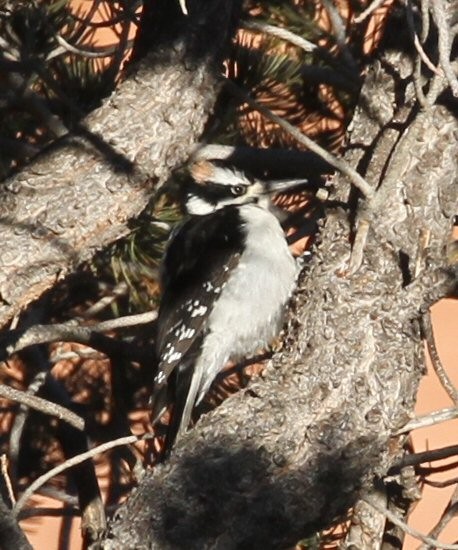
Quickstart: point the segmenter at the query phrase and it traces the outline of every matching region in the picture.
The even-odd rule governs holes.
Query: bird
[[[164,456],[169,453],[174,444],[188,429],[194,407],[200,403],[216,377],[230,360],[235,362],[268,347],[278,335],[283,325],[285,308],[293,291],[298,273],[297,264],[287,245],[286,239],[271,198],[273,194],[306,184],[307,180],[286,180],[274,182],[257,179],[233,167],[221,166],[205,161],[194,163],[191,169],[192,178],[184,194],[185,218],[172,233],[166,247],[160,270],[160,280],[162,295],[158,311],[155,350],[158,369],[155,377],[152,398],[152,418],[154,423],[162,416],[171,401],[173,406],[164,444]]]

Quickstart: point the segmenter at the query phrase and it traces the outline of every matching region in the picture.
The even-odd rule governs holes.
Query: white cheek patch
[[[186,204],[186,208],[190,215],[205,215],[211,213],[214,209],[214,207],[206,201],[195,195],[190,195],[187,200]]]

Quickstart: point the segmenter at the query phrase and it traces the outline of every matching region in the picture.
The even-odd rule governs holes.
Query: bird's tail
[[[173,403],[170,420],[168,425],[162,454],[161,458],[164,459],[168,457],[175,443],[188,429],[200,384],[200,378],[199,374],[196,370],[193,362],[187,363],[182,364],[172,372],[169,378],[165,382],[157,383],[153,393],[152,414],[152,419],[154,423],[160,418],[165,411],[169,402]]]

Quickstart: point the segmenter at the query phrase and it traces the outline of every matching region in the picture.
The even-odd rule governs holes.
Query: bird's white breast
[[[210,331],[205,340],[199,363],[199,371],[207,373],[201,378],[202,382],[199,393],[199,400],[206,392],[211,382],[229,359],[235,360],[255,352],[269,345],[281,329],[285,306],[293,290],[297,272],[296,263],[289,250],[281,227],[277,219],[268,211],[255,205],[243,205],[240,210],[246,231],[245,246],[238,265],[230,275],[218,300],[209,317],[207,327]]]

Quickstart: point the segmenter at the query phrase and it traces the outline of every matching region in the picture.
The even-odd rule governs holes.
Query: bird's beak
[[[304,178],[302,179],[276,180],[273,180],[264,182],[264,193],[273,194],[286,192],[291,190],[300,188],[309,185],[309,181]]]

